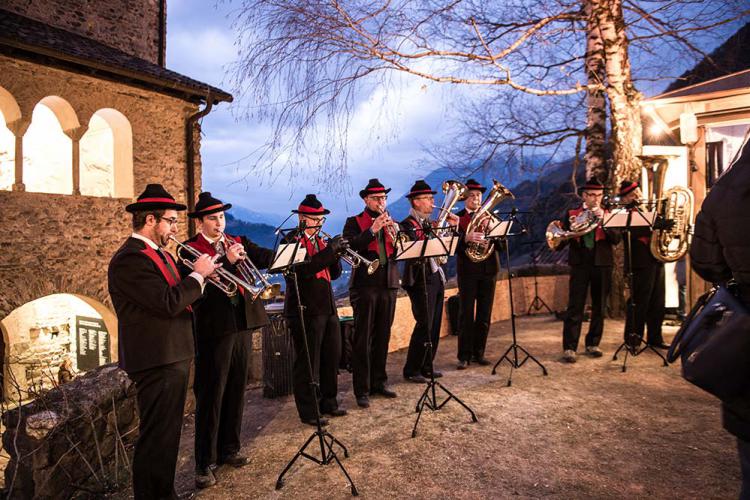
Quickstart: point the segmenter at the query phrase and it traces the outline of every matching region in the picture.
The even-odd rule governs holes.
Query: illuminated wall
[[[72,194],[72,140],[66,136],[56,115],[49,107],[41,103],[34,108],[31,123],[23,138],[23,155],[24,171],[23,178],[27,191],[49,193]]]
[[[6,119],[0,110],[0,190],[10,190],[14,182],[15,164],[15,138],[11,131],[6,126]]]
[[[114,196],[114,137],[112,129],[104,118],[95,113],[90,120],[86,134],[80,140],[80,191],[82,195],[97,196]]]

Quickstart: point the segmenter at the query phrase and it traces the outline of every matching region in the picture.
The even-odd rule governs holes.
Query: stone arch
[[[0,189],[6,190],[10,190],[15,182],[15,164],[16,142],[15,133],[21,120],[21,111],[14,97],[7,90],[0,86]]]
[[[92,326],[104,324],[108,334],[109,345],[107,362],[117,360],[117,324],[115,314],[100,301],[88,296],[72,293],[54,293],[38,297],[15,308],[0,321],[3,342],[2,385],[6,400],[34,398],[36,390],[49,388],[55,385],[58,367],[63,357],[68,356],[79,371],[93,368],[93,366],[77,366],[78,353],[92,347],[91,343],[103,339],[105,335],[95,333],[101,328]],[[94,358],[99,365],[99,351],[90,350],[88,354]],[[92,337],[80,346],[77,338],[79,333],[85,338]],[[79,325],[89,331],[77,331]]]
[[[111,187],[109,196],[131,199],[134,191],[133,178],[133,161],[132,128],[130,122],[124,114],[113,108],[103,108],[96,111],[89,119],[87,127],[88,131],[81,139],[81,148],[80,169],[82,194],[91,194],[86,192],[86,187],[88,183],[87,175],[93,175],[92,171],[88,170],[87,163],[89,159],[96,161],[94,155],[95,144],[90,144],[93,140],[92,134],[101,132],[100,124],[104,122],[109,128],[108,134],[111,133],[111,138],[106,138],[107,142],[111,140],[111,158],[109,150],[105,155],[109,157],[98,160],[108,163],[107,167],[111,168]],[[109,144],[104,145],[109,148]]]
[[[14,97],[4,88],[0,85],[0,110],[5,118],[6,124],[10,124],[21,119],[22,114],[19,106]]]
[[[59,122],[63,131],[67,133],[80,127],[80,124],[77,115],[75,111],[68,101],[58,96],[46,96],[37,103],[37,107],[40,103],[53,111]]]

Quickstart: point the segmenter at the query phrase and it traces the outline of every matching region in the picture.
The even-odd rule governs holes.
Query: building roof
[[[31,60],[47,65],[56,66],[81,73],[92,74],[97,77],[130,84],[150,89],[194,102],[206,101],[209,95],[214,102],[224,101],[230,103],[233,99],[232,95],[220,89],[185,76],[148,61],[108,46],[89,38],[4,10],[0,8],[0,53],[14,57]]]
[[[750,69],[749,69],[698,83],[661,94],[650,99],[653,100],[682,97],[719,92],[741,89],[750,88]]]

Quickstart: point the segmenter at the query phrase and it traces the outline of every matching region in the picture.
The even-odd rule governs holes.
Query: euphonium
[[[545,236],[548,246],[552,250],[557,249],[562,242],[568,239],[582,236],[596,229],[601,221],[601,217],[597,216],[592,210],[585,208],[579,215],[570,217],[570,230],[564,230],[559,220],[555,220],[549,223],[546,229]]]
[[[496,220],[491,211],[495,206],[506,198],[514,198],[513,193],[507,188],[497,181],[493,179],[493,186],[484,202],[474,214],[466,229],[467,234],[473,232],[479,231],[480,224],[487,218],[491,220]],[[480,262],[485,260],[491,255],[494,250],[494,243],[490,242],[482,243],[468,243],[465,252],[468,258],[474,262]]]
[[[448,216],[457,202],[464,199],[467,191],[466,187],[463,183],[453,180],[448,180],[443,182],[442,187],[444,198],[442,206],[438,208],[439,214],[435,224],[438,231],[448,228],[445,224]],[[447,262],[447,256],[442,256],[438,258],[438,262],[441,266]],[[443,234],[441,232],[437,234]]]
[[[674,186],[662,194],[665,176],[668,165],[668,157],[647,157],[643,160],[652,162],[646,167],[649,184],[649,197],[651,201],[655,202],[658,215],[664,219],[674,221],[674,226],[669,229],[653,229],[650,243],[650,249],[653,257],[662,262],[674,262],[682,258],[688,251],[693,222],[693,213],[694,199],[692,191],[682,186]]]

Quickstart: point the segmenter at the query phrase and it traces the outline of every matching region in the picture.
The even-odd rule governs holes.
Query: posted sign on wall
[[[110,353],[110,342],[109,335],[103,320],[99,318],[76,316],[77,346],[77,369],[83,371],[90,370],[107,363],[111,362]]]

